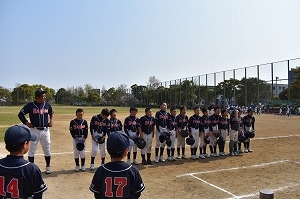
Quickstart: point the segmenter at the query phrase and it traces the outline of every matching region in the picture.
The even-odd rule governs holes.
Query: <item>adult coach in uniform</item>
[[[31,141],[36,141],[37,139],[36,135],[31,133],[30,129],[25,126],[15,125],[16,126],[9,127],[5,133],[5,139],[6,149],[11,153],[4,158],[0,160],[0,198],[33,198],[38,199],[42,198],[43,192],[47,190],[47,187],[42,178],[40,169],[36,165],[24,160],[23,155],[27,153],[30,147]]]
[[[35,101],[27,103],[19,112],[18,116],[22,123],[26,125],[30,128],[31,132],[37,136],[37,141],[31,141],[31,145],[28,154],[28,158],[29,162],[34,163],[34,155],[35,155],[38,143],[40,140],[43,151],[46,163],[46,174],[51,174],[50,165],[51,154],[50,151],[50,132],[49,127],[52,127],[53,123],[53,110],[51,106],[46,100],[46,91],[44,91],[39,87],[35,92]],[[26,114],[29,114],[30,122],[25,117]]]
[[[140,174],[136,168],[130,164],[124,162],[122,159],[126,157],[129,149],[129,139],[128,135],[122,132],[114,132],[108,137],[107,144],[107,150],[111,157],[111,162],[105,164],[99,167],[95,173],[93,177],[92,182],[89,189],[93,192],[96,199],[105,198],[115,198],[132,199],[136,199],[140,197],[142,192],[145,188],[144,184],[140,175]]]

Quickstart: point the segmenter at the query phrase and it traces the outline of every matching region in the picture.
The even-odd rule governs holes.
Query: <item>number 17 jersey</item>
[[[131,165],[128,164],[122,161],[118,162],[111,162],[101,166],[97,170],[94,175],[90,189],[92,192],[100,198],[126,198],[130,199],[139,198],[140,194],[145,188],[144,184],[140,175],[137,169]]]

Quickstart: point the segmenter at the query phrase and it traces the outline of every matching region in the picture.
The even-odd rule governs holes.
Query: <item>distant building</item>
[[[279,95],[279,93],[280,93],[286,89],[288,88],[288,84],[275,84],[274,82],[273,87],[273,94],[275,95]]]
[[[299,70],[300,67],[296,67],[296,68],[292,68],[288,73],[288,79],[289,77],[288,82],[289,86],[296,78],[296,72],[295,74],[294,69],[297,69],[298,68]]]

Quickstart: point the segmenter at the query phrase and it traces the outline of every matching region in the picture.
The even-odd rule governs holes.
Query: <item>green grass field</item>
[[[0,142],[4,142],[4,134],[7,128],[12,125],[21,123],[20,122],[18,116],[18,114],[22,106],[1,106],[0,109]],[[129,107],[89,107],[69,106],[60,106],[52,105],[52,106],[54,110],[54,117],[57,115],[72,114],[76,115],[75,114],[76,109],[80,108],[84,108],[85,114],[95,114],[100,113],[103,108],[108,108],[109,110],[114,108],[119,112],[117,113],[124,114],[129,113]],[[144,108],[139,108],[139,115],[142,115],[144,112]],[[157,111],[159,109],[153,109],[153,112]]]

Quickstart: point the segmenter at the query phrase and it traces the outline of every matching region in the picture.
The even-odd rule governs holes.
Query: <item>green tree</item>
[[[7,103],[11,102],[11,92],[7,89],[1,86],[0,87],[0,100],[4,102],[9,102]]]

